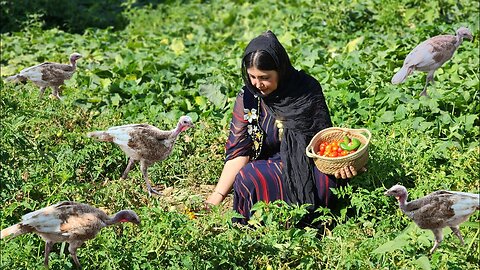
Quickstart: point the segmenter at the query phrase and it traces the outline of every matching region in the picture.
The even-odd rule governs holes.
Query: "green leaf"
[[[391,252],[397,249],[402,249],[403,247],[408,245],[407,235],[401,235],[392,240],[387,242],[373,250],[373,253],[378,254],[382,254]]]
[[[354,39],[348,42],[345,48],[346,52],[349,53],[353,51],[357,48],[357,45],[361,44],[363,42],[364,38],[364,36],[360,36],[360,37]]]
[[[419,11],[415,8],[409,8],[411,9],[407,9],[404,14],[404,21],[406,22],[410,22],[411,18]]]
[[[426,10],[425,14],[424,12],[424,17],[428,24],[432,24],[434,20],[437,16],[436,11],[432,6],[430,9]]]
[[[178,55],[183,54],[185,50],[185,46],[182,40],[177,38],[176,38],[172,40],[172,45],[171,43],[170,47],[175,54]]]
[[[199,93],[204,96],[218,108],[222,108],[225,104],[227,99],[225,95],[221,93],[220,88],[221,90],[221,86],[217,84],[201,84],[199,88]]]
[[[405,119],[407,111],[406,107],[403,104],[399,104],[395,112],[395,119],[397,120],[401,120]]]
[[[428,257],[424,256],[421,256],[421,257],[414,261],[413,263],[419,267],[421,269],[425,270],[429,270],[431,269],[431,265],[429,260]]]
[[[195,96],[195,104],[199,105],[201,107],[205,107],[207,103],[206,104],[206,100],[205,98],[201,96],[197,96],[196,98]]]
[[[115,93],[111,98],[111,102],[113,106],[118,106],[120,102],[122,99],[118,93]]]
[[[4,65],[0,66],[0,69],[2,73],[2,76],[9,76],[13,75],[17,73],[17,68],[13,66],[9,65],[10,66],[2,66]]]
[[[279,41],[285,46],[290,47],[292,46],[292,40],[296,39],[292,32],[289,31],[284,34],[278,37]]]
[[[362,117],[360,118],[367,119],[369,115],[369,112],[366,110],[362,108],[358,108],[356,111],[356,113],[357,113]]]
[[[461,224],[463,225],[460,226],[465,227],[471,228],[478,229],[480,228],[480,223],[477,222],[467,221]]]
[[[465,116],[465,128],[467,131],[471,131],[473,128],[475,120],[479,119],[478,118],[478,115],[470,114]]]
[[[443,124],[448,125],[448,124],[452,123],[452,119],[450,115],[448,113],[444,112],[443,111],[439,117],[439,119],[442,123]]]
[[[424,122],[420,123],[420,124],[418,128],[418,130],[424,132],[422,131],[426,131],[426,130],[431,128],[434,124],[431,122]]]
[[[395,112],[393,111],[385,111],[382,115],[379,120],[381,122],[393,122],[395,119]]]
[[[103,89],[108,89],[108,88],[111,84],[111,80],[108,78],[103,78],[105,79],[100,79],[100,85],[101,85]]]

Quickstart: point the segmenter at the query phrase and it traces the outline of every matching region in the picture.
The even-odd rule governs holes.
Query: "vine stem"
[[[480,228],[478,228],[476,233],[472,240],[468,246],[467,251],[468,254],[474,242],[477,238],[480,231]]]

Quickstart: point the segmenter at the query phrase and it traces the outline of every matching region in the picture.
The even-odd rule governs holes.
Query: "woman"
[[[246,223],[251,215],[250,209],[258,201],[284,200],[291,204],[311,204],[314,209],[320,206],[328,206],[332,195],[330,189],[337,186],[336,178],[348,179],[358,174],[353,167],[341,168],[334,176],[321,173],[315,166],[312,160],[306,156],[305,150],[312,137],[319,131],[332,125],[327,106],[319,82],[305,73],[294,69],[284,48],[272,32],[267,31],[251,41],[245,50],[242,61],[242,75],[245,85],[237,97],[235,102],[229,137],[226,146],[226,161],[219,180],[213,193],[207,198],[206,203],[216,205],[222,202],[233,186],[234,194],[234,209],[245,217],[240,223]]]

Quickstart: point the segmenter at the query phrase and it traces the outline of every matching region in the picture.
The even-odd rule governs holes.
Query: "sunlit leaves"
[[[130,23],[123,31],[88,29],[82,34],[72,34],[55,29],[45,30],[39,22],[30,23],[24,31],[2,35],[2,77],[43,61],[67,62],[67,54],[79,50],[85,57],[79,61],[77,73],[64,86],[65,101],[60,104],[49,99],[37,100],[38,89],[32,84],[13,85],[2,82],[1,116],[2,122],[0,155],[2,159],[0,198],[5,206],[1,214],[3,224],[13,224],[27,211],[64,199],[73,199],[114,208],[131,207],[139,210],[144,220],[140,228],[125,227],[123,235],[110,227],[82,249],[79,256],[87,269],[158,269],[171,268],[234,269],[240,266],[247,269],[348,269],[419,268],[448,269],[455,265],[476,266],[479,249],[475,236],[479,227],[461,226],[468,246],[462,247],[448,234],[442,245],[440,255],[425,256],[432,244],[431,233],[417,228],[400,212],[394,200],[383,196],[383,189],[398,182],[409,185],[413,199],[440,188],[478,192],[479,120],[478,40],[463,43],[452,59],[437,72],[435,84],[428,87],[430,98],[418,97],[425,83],[425,74],[417,71],[401,85],[391,85],[391,78],[411,49],[429,36],[453,32],[459,25],[468,25],[478,37],[478,12],[470,0],[432,2],[407,0],[325,1],[290,0],[286,1],[160,1],[151,7],[135,7],[127,12]],[[318,220],[324,223],[323,231],[312,228],[298,229],[293,226],[305,212],[303,207],[292,208],[281,204],[258,204],[250,226],[239,228],[232,224],[233,212],[223,215],[205,214],[198,220],[191,220],[181,213],[167,210],[171,205],[146,196],[142,186],[143,179],[137,167],[132,170],[131,180],[123,181],[119,177],[127,161],[122,151],[110,144],[96,143],[85,137],[86,132],[121,124],[147,122],[165,129],[172,128],[181,114],[193,117],[196,127],[182,135],[170,158],[149,168],[153,182],[181,188],[216,183],[223,165],[224,149],[233,103],[243,83],[240,74],[240,57],[249,40],[267,29],[274,31],[285,46],[295,67],[304,70],[320,81],[335,126],[369,128],[372,132],[368,171],[350,180],[346,186],[332,191],[340,197],[329,211],[321,212]],[[8,269],[32,269],[41,267],[43,245],[40,238],[24,236],[8,242],[0,241],[3,256],[0,267]],[[70,268],[72,264],[67,255],[55,253],[51,258],[54,269]],[[470,222],[479,220],[476,214]]]
[[[427,256],[422,256],[418,258],[418,259],[414,261],[414,264],[418,266],[420,268],[418,269],[428,270],[432,269],[430,262]]]
[[[184,45],[183,41],[177,38],[174,38],[172,42],[170,46],[170,47],[176,55],[178,55],[184,53],[185,49],[185,45]]]
[[[381,116],[379,119],[379,121],[384,122],[390,122],[394,121],[395,117],[393,116],[395,116],[394,111],[385,111]]]
[[[345,48],[346,52],[348,53],[352,52],[352,51],[357,49],[357,46],[363,42],[364,38],[365,37],[361,36],[359,37],[354,39],[348,42]]]
[[[204,96],[208,98],[208,100],[214,104],[217,108],[223,108],[224,105],[226,101],[226,99],[225,95],[223,95],[221,91],[220,92],[221,87],[220,85],[208,84],[203,84],[199,86],[199,93]]]

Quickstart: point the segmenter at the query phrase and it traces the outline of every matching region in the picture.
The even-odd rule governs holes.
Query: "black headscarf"
[[[332,125],[329,113],[320,84],[316,79],[301,71],[294,69],[285,50],[276,37],[271,31],[267,31],[251,41],[245,50],[242,61],[242,74],[246,89],[245,94],[250,94],[258,96],[263,99],[267,107],[274,115],[276,119],[282,121],[284,129],[280,150],[283,164],[283,176],[286,184],[285,191],[287,202],[295,204],[303,204],[308,203],[318,207],[313,169],[314,161],[306,156],[306,147],[314,135],[319,131]],[[243,64],[246,56],[253,52],[262,50],[266,51],[275,61],[279,75],[279,80],[277,89],[267,96],[263,96],[256,87],[251,84]]]

